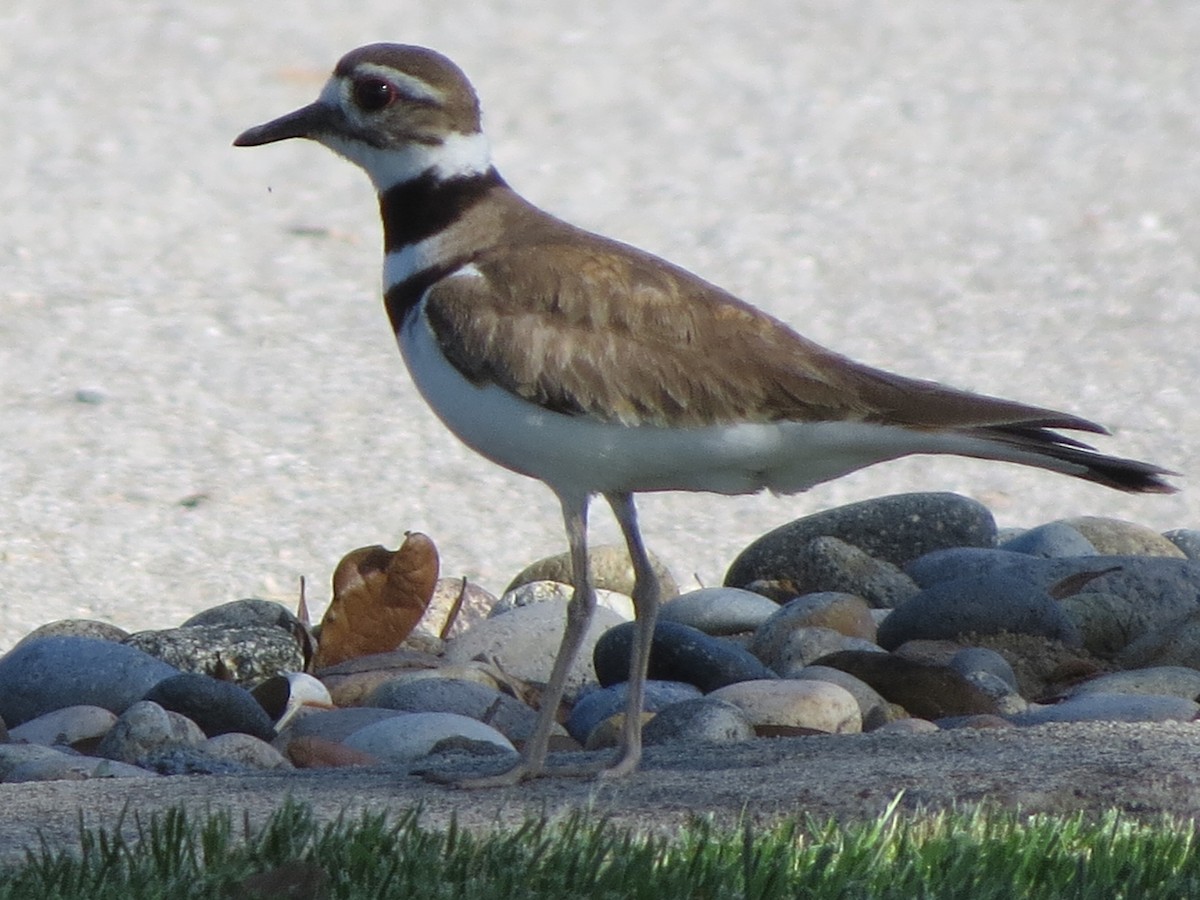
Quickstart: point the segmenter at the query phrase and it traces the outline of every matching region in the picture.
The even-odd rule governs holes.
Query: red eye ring
[[[390,105],[397,98],[397,92],[394,86],[382,78],[371,76],[364,76],[354,80],[352,87],[352,94],[355,104],[361,109],[368,112],[378,111]]]

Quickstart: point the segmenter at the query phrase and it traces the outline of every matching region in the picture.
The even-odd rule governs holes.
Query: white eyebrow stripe
[[[389,67],[368,63],[364,63],[356,67],[356,71],[377,76],[395,85],[404,95],[414,100],[439,104],[443,103],[445,99],[444,93],[426,82],[416,77]]]

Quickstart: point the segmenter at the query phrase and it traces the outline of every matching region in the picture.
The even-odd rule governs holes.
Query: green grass
[[[801,819],[757,831],[749,826],[730,832],[699,820],[671,838],[645,835],[580,815],[554,825],[534,820],[508,833],[474,834],[453,825],[445,832],[423,829],[416,809],[391,818],[376,814],[321,825],[306,807],[287,802],[263,827],[251,828],[223,813],[196,820],[178,809],[140,821],[135,815],[105,831],[80,828],[77,847],[43,847],[29,853],[23,865],[0,870],[0,898],[121,898],[247,898],[257,896],[305,898],[637,898],[905,898],[1174,898],[1200,895],[1200,864],[1193,824],[1164,820],[1152,826],[1112,813],[1098,821],[986,811],[905,817],[893,808],[875,822],[845,825]]]

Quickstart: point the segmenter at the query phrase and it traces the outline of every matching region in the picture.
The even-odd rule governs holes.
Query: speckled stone
[[[795,551],[816,538],[830,535],[857,547],[873,557],[900,566],[931,551],[949,547],[991,547],[995,545],[996,527],[991,513],[981,504],[963,496],[947,493],[918,493],[896,495],[864,501],[805,517],[776,529],[758,539],[740,553],[727,572],[724,583],[728,586],[743,587],[758,579],[790,579]]]
[[[862,639],[849,637],[834,629],[822,627],[798,627],[788,633],[784,639],[773,648],[770,654],[755,652],[775,673],[784,678],[790,678],[824,656],[844,650],[856,650],[884,652],[878,645]]]
[[[791,558],[787,577],[799,595],[821,592],[838,592],[854,594],[866,600],[869,606],[879,608],[893,608],[915,595],[919,590],[913,581],[896,566],[883,560],[876,559],[854,545],[833,536],[817,537],[798,549]]]
[[[694,628],[671,622],[658,622],[652,639],[648,677],[659,681],[681,681],[694,685],[705,692],[740,681],[774,678],[775,674],[749,652],[731,641],[710,636]],[[604,686],[626,681],[628,677],[635,624],[625,623],[609,629],[596,643],[593,655],[596,680]]]
[[[754,737],[753,725],[739,707],[725,701],[709,697],[699,697],[674,703],[659,710],[643,729],[643,742],[645,746],[685,743],[734,743],[748,740]]]
[[[730,703],[738,707],[755,727],[770,725],[808,728],[831,733],[856,733],[861,731],[861,717],[857,701],[846,689],[827,681],[771,680],[743,682],[727,686],[712,692],[709,697]]]
[[[183,673],[160,681],[142,698],[155,703],[165,709],[186,716],[198,725],[208,737],[234,732],[247,734],[268,742],[275,737],[275,730],[268,714],[247,690],[233,683],[194,673]]]
[[[292,769],[293,764],[269,743],[245,733],[230,732],[217,735],[209,738],[198,748],[205,754],[219,760],[225,760],[259,770]]]
[[[302,671],[306,665],[301,644],[283,628],[262,625],[248,626],[195,625],[186,627],[136,633],[126,640],[125,645],[137,648],[184,671],[208,675],[250,687],[275,675],[289,671]]]
[[[1163,534],[1163,536],[1182,551],[1186,558],[1193,561],[1200,560],[1200,529],[1174,529]]]
[[[120,714],[161,680],[178,673],[177,669],[133,647],[94,638],[64,636],[43,638],[25,644],[0,657],[0,717],[12,728],[53,710],[75,705],[95,705]]]
[[[798,629],[816,627],[832,629],[844,635],[874,641],[877,631],[877,627],[865,600],[855,595],[835,592],[822,592],[799,597],[777,608],[774,614],[760,625],[753,635],[748,649],[775,671],[781,672],[790,667],[795,655],[788,652],[787,648]]]
[[[180,627],[215,626],[238,628],[264,626],[278,627],[290,635],[304,627],[296,615],[280,603],[257,598],[247,598],[229,602],[203,610],[183,622]]]
[[[681,594],[663,604],[660,610],[659,620],[674,622],[696,628],[710,635],[721,636],[753,631],[777,611],[780,607],[774,601],[756,593],[736,588],[717,587],[700,589]]]
[[[1200,609],[1196,609],[1181,619],[1169,622],[1140,636],[1123,649],[1116,657],[1117,664],[1123,668],[1134,669],[1169,666],[1181,666],[1200,669]]]
[[[589,548],[589,567],[594,587],[631,596],[634,587],[635,575],[625,545],[601,544]],[[573,584],[572,567],[569,553],[565,552],[533,562],[519,573],[505,589],[505,594],[522,584],[542,580]],[[679,594],[677,583],[665,565],[651,552],[650,559],[659,583],[661,601]]]

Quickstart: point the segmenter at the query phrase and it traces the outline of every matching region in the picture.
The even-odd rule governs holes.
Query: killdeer
[[[588,572],[587,519],[590,498],[604,494],[624,534],[637,578],[633,596],[638,621],[629,677],[628,710],[618,757],[600,773],[613,777],[635,769],[641,754],[640,715],[649,650],[660,597],[637,523],[633,494],[646,491],[797,492],[875,463],[912,454],[953,454],[1040,467],[1130,492],[1172,493],[1162,476],[1176,474],[1149,463],[1106,456],[1052,428],[1105,434],[1103,427],[1073,415],[962,391],[866,367],[810,342],[784,324],[680,267],[630,246],[578,229],[536,208],[512,190],[493,167],[474,89],[457,65],[435,51],[415,46],[372,43],[342,57],[316,102],[239,135],[234,145],[255,146],[291,138],[312,138],[365,169],[377,190],[384,230],[384,305],[412,379],[433,411],[466,445],[501,466],[544,482],[561,501],[576,588],[535,731],[514,768],[472,784],[510,784],[543,773],[553,716],[596,603]]]

